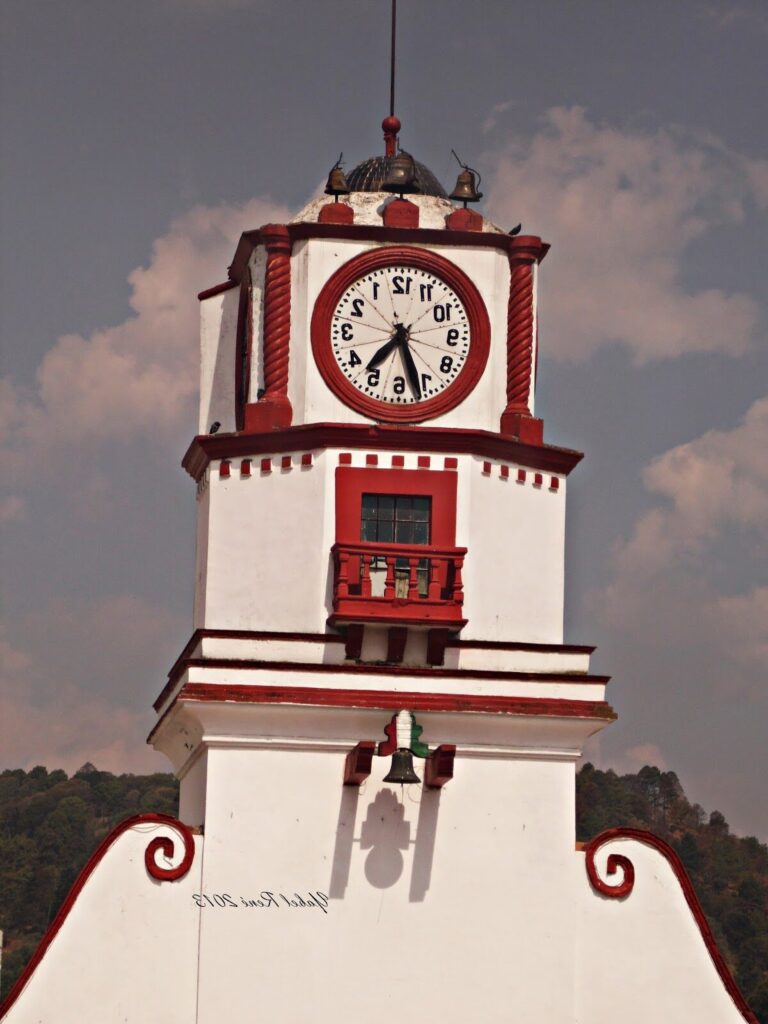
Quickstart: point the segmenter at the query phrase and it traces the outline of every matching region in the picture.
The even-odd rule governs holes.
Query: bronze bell
[[[477,202],[481,199],[483,194],[478,191],[477,185],[475,179],[475,172],[471,168],[464,166],[462,170],[458,175],[456,185],[449,197],[451,200],[462,201],[466,208],[466,204],[472,202]]]
[[[340,164],[337,163],[331,170],[328,177],[325,189],[325,194],[336,196],[343,195],[347,195],[351,192]]]
[[[418,186],[416,181],[417,171],[414,159],[409,153],[401,150],[391,161],[386,178],[380,187],[384,191],[400,194],[418,192]]]
[[[389,772],[383,781],[404,784],[410,784],[419,783],[422,781],[416,774],[413,767],[413,756],[411,750],[400,748],[393,753],[391,766]]]

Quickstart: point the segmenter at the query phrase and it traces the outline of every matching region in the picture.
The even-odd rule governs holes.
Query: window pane
[[[429,544],[429,524],[426,522],[417,522],[413,524],[413,538],[412,543],[421,544]]]
[[[393,539],[393,523],[391,522],[380,521],[378,525],[378,536],[377,538],[379,542],[391,542]]]
[[[397,543],[406,544],[414,543],[413,534],[414,524],[399,522],[396,525],[395,539]]]
[[[429,517],[431,502],[431,498],[427,496],[415,496],[413,499],[413,507],[419,514],[417,518]]]
[[[362,499],[362,509],[363,517],[374,517],[378,507],[378,500],[379,496],[374,494],[363,494]]]
[[[361,541],[374,542],[378,539],[378,522],[374,519],[363,519],[361,525]]]
[[[391,512],[394,508],[396,499],[396,496],[383,494],[377,495],[378,499],[380,513],[387,509]]]

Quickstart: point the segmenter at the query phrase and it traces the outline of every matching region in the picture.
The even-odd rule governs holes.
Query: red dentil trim
[[[583,457],[583,453],[555,446],[528,444],[503,435],[481,430],[461,430],[433,426],[417,427],[383,424],[316,423],[286,428],[265,433],[251,433],[199,435],[193,440],[181,464],[196,481],[200,480],[210,462],[223,458],[233,458],[288,451],[331,448],[362,449],[378,448],[385,450],[468,454],[522,464],[528,467],[568,475]]]
[[[198,300],[203,301],[229,290],[237,286],[238,282],[234,280],[228,280],[228,281],[218,284],[198,293]]]
[[[52,922],[48,927],[36,950],[0,1007],[0,1019],[8,1012],[23,990],[69,914],[77,898],[95,869],[117,839],[125,832],[134,827],[147,824],[157,824],[166,825],[174,829],[181,835],[184,847],[184,856],[179,865],[174,869],[161,868],[154,858],[159,851],[168,858],[174,854],[174,841],[169,837],[157,837],[151,840],[145,852],[145,865],[149,875],[159,881],[173,881],[185,876],[191,868],[195,851],[193,834],[189,827],[173,817],[162,814],[146,813],[132,816],[119,824],[104,838],[80,872]]]
[[[399,423],[413,423],[436,417],[455,407],[474,389],[486,366],[490,345],[490,323],[485,305],[478,290],[466,274],[444,257],[425,249],[396,246],[389,246],[368,251],[351,259],[336,271],[322,289],[316,301],[311,322],[311,338],[314,357],[320,373],[330,390],[345,404],[375,420]],[[331,343],[332,318],[342,294],[363,275],[393,264],[402,264],[431,272],[447,283],[458,296],[466,310],[470,329],[470,349],[465,363],[455,380],[440,394],[413,405],[400,406],[374,399],[358,390],[342,372],[333,354]]]
[[[635,878],[634,866],[624,854],[609,854],[605,870],[609,876],[622,871],[621,880],[612,885],[600,879],[595,863],[595,856],[598,850],[608,842],[618,839],[631,839],[657,850],[669,863],[681,887],[689,908],[698,927],[708,952],[723,984],[740,1013],[749,1024],[759,1024],[758,1019],[750,1009],[739,990],[717,945],[692,884],[680,859],[672,847],[663,840],[647,831],[631,828],[615,828],[602,831],[585,846],[585,864],[590,883],[598,892],[609,898],[624,898],[632,892]]]
[[[457,711],[607,720],[612,721],[617,716],[609,704],[603,701],[585,701],[549,698],[506,697],[482,695],[462,695],[400,691],[380,691],[340,689],[187,683],[180,691],[176,700],[207,702],[225,702],[371,708],[401,710],[404,706],[413,711]]]
[[[298,241],[314,238],[344,239],[386,244],[438,245],[452,247],[494,248],[509,254],[510,258],[524,259],[528,258],[540,264],[551,247],[538,236],[521,235],[513,237],[505,233],[497,232],[451,230],[447,228],[401,228],[360,224],[344,225],[302,222],[287,225],[291,245]],[[248,264],[254,247],[264,244],[262,229],[245,232],[240,239],[229,272],[230,279],[239,282]]]

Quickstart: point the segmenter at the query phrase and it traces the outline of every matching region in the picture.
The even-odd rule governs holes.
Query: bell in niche
[[[483,195],[478,189],[478,184],[475,179],[476,172],[464,165],[462,171],[459,173],[455,187],[449,198],[455,201],[462,201],[466,209],[467,203],[477,202],[481,199]]]
[[[420,783],[421,779],[416,775],[413,765],[413,755],[410,749],[397,749],[392,756],[392,761],[390,769],[383,781],[404,784],[409,784]]]
[[[338,195],[347,195],[351,192],[341,166],[341,161],[342,157],[340,155],[339,159],[329,172],[324,194],[333,195],[338,202]]]
[[[386,178],[381,186],[382,190],[402,195],[406,193],[413,193],[418,192],[418,186],[416,181],[417,171],[414,159],[409,153],[402,150],[392,160]]]

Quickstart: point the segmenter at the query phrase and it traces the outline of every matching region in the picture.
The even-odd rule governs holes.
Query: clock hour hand
[[[413,358],[408,342],[407,333],[404,332],[401,339],[401,353],[408,378],[417,401],[422,398],[418,371]]]
[[[384,344],[373,356],[367,365],[366,369],[372,370],[381,364],[400,343],[400,335],[397,331],[389,341]]]

